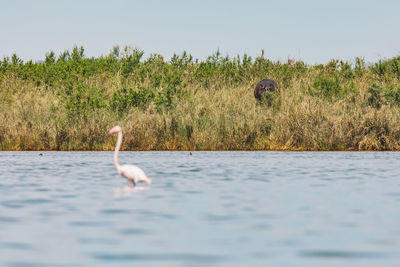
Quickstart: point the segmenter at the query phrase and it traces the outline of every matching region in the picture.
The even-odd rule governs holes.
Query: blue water
[[[0,266],[249,266],[400,266],[400,153],[298,152],[191,152],[125,152],[120,153],[120,162],[138,164],[153,180],[151,187],[143,185],[133,190],[127,189],[127,182],[117,174],[112,162],[113,152],[40,152],[4,152],[0,152]]]

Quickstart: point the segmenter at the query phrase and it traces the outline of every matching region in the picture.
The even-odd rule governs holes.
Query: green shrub
[[[379,109],[384,103],[383,92],[382,88],[375,84],[373,84],[373,85],[369,87],[367,92],[366,99],[368,105],[374,108],[375,108]]]
[[[333,97],[340,96],[342,92],[338,77],[334,76],[335,77],[325,75],[321,75],[316,78],[313,83],[313,90],[317,95],[322,96],[329,99],[332,99]]]
[[[155,94],[146,88],[142,87],[137,90],[130,88],[122,88],[114,92],[110,101],[111,109],[119,113],[119,114],[123,114],[127,112],[132,107],[138,107],[144,109],[154,100]]]

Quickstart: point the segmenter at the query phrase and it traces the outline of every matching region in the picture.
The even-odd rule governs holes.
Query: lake
[[[120,152],[119,162],[139,165],[153,181],[151,187],[140,183],[134,190],[128,189],[126,180],[118,175],[113,165],[113,152],[46,152],[0,152],[0,266],[130,266],[135,264],[139,266],[375,266],[400,266],[400,153],[391,152],[195,152]]]

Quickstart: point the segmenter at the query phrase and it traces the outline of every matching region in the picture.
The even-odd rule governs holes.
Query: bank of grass
[[[356,58],[353,63],[333,60],[325,65],[308,65],[299,61],[276,62],[260,57],[253,59],[245,55],[231,58],[222,56],[218,51],[204,61],[196,60],[186,53],[175,55],[169,62],[160,55],[151,55],[143,60],[143,51],[126,46],[122,51],[115,46],[110,54],[97,58],[86,58],[83,47],[77,47],[58,56],[50,51],[42,63],[24,62],[15,55],[0,61],[0,150],[112,150],[115,143],[115,137],[108,137],[108,129],[117,124],[122,126],[124,133],[123,149],[128,150],[366,150],[400,150],[400,57],[378,62],[367,67],[362,59]],[[252,96],[255,83],[264,78],[271,78],[277,81],[279,88],[277,92],[267,94],[260,103]]]

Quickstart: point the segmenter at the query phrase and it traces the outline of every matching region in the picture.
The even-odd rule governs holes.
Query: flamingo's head
[[[122,130],[120,126],[114,126],[111,130],[110,128],[109,135],[113,135],[115,133],[121,132]]]

